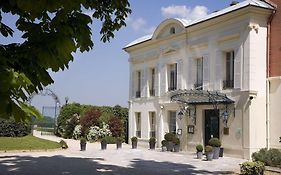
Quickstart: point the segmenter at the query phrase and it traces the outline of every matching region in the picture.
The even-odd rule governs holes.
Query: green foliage
[[[167,140],[162,140],[161,143],[162,147],[167,145]]]
[[[99,119],[101,115],[101,113],[96,107],[92,107],[88,109],[83,115],[80,119],[80,123],[82,126],[82,131],[88,129],[92,126],[99,126]]]
[[[206,146],[205,147],[205,152],[208,153],[213,151],[213,147],[209,145],[208,145]]]
[[[113,118],[112,116],[108,122],[109,128],[111,132],[113,137],[120,137],[122,135],[123,131],[123,124],[122,120],[118,117],[113,116]]]
[[[77,114],[74,114],[71,118],[66,121],[65,130],[63,134],[63,137],[66,138],[72,138],[73,136],[73,132],[75,128],[75,126],[79,124],[79,118]]]
[[[281,152],[277,149],[272,149],[266,150],[268,149],[264,148],[259,151],[252,154],[252,159],[255,161],[259,161],[264,163],[265,165],[275,167],[281,167]]]
[[[2,23],[7,20],[3,14],[11,14],[17,18],[15,22],[10,24],[11,26],[15,25],[22,34],[23,43],[18,43],[0,44],[0,82],[1,86],[0,91],[0,117],[12,116],[17,120],[23,120],[32,112],[28,106],[22,105],[22,102],[27,101],[29,95],[42,89],[46,86],[54,82],[50,75],[48,69],[55,72],[68,68],[69,62],[73,60],[73,54],[78,50],[82,52],[91,50],[94,44],[91,40],[92,36],[92,32],[89,25],[92,24],[94,18],[102,22],[100,33],[102,42],[106,42],[114,37],[114,32],[125,26],[125,20],[131,12],[128,0],[110,0],[86,1],[82,0],[70,1],[46,1],[15,0],[11,1],[1,1],[0,4],[1,11],[0,16],[0,35],[5,37],[12,36],[14,32],[9,25]],[[90,16],[87,14],[90,10],[94,13]]]
[[[34,123],[33,124],[38,126],[36,127],[43,127],[50,128],[54,128],[54,122],[55,124],[54,118],[47,116],[43,116],[43,118],[41,119],[35,119]]]
[[[221,143],[219,139],[217,138],[211,138],[208,143],[210,146],[216,147],[220,147],[221,145]]]
[[[149,140],[149,143],[156,143],[156,138],[155,137],[151,137]]]
[[[240,166],[241,174],[246,175],[262,175],[265,169],[265,167],[263,163],[259,161],[251,162],[248,161],[243,163]]]
[[[81,145],[82,144],[86,144],[87,142],[86,138],[84,137],[83,136],[80,140]]]
[[[176,136],[174,133],[166,133],[164,136],[165,140],[168,141],[173,141]]]
[[[202,152],[203,150],[203,145],[199,144],[196,146],[197,153],[198,152]]]
[[[121,137],[116,137],[116,142],[118,143],[122,143],[124,139]]]
[[[63,106],[61,109],[60,113],[57,119],[58,131],[61,135],[64,135],[64,132],[67,124],[67,120],[71,119],[72,118],[74,114],[80,115],[82,112],[82,106],[80,104],[76,103],[71,103],[73,104],[68,104]]]
[[[104,139],[105,139],[107,144],[115,144],[117,140],[118,139],[112,136],[105,136]]]
[[[15,122],[15,120],[11,118],[12,119],[1,119],[0,117],[0,137],[20,137],[25,136],[29,134],[30,134],[30,125],[27,123],[19,122]]]
[[[132,137],[131,140],[131,142],[137,142],[138,140],[138,138],[136,137]]]
[[[180,139],[176,137],[174,137],[173,140],[174,145],[180,145]]]
[[[54,149],[59,148],[61,147],[59,143],[39,138],[29,135],[22,137],[0,137],[0,150],[37,150]]]
[[[106,137],[103,138],[99,141],[103,144],[107,144],[107,140]]]
[[[61,139],[59,143],[62,149],[67,149],[68,147],[67,143],[63,140],[62,141]]]

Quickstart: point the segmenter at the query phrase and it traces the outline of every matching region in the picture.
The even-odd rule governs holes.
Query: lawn
[[[28,135],[29,136],[21,137],[0,137],[0,151],[19,150],[39,150],[54,149],[59,148],[61,147],[59,143],[43,139]]]

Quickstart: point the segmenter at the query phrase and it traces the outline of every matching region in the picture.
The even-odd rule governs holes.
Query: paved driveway
[[[230,172],[239,172],[239,166],[237,165],[245,160],[225,157],[218,160],[208,161],[199,160],[195,159],[195,154],[191,153],[180,153],[160,152],[160,150],[151,151],[144,148],[139,148],[135,150],[131,149],[129,145],[123,145],[122,150],[116,150],[115,145],[108,145],[108,150],[100,150],[100,144],[96,143],[87,144],[87,150],[84,152],[79,151],[79,141],[66,139],[70,149],[64,150],[42,152],[5,153],[0,153],[0,175],[84,175],[94,175],[98,174],[113,175],[176,175],[219,174],[233,174]],[[52,141],[61,139],[53,136],[42,136]]]

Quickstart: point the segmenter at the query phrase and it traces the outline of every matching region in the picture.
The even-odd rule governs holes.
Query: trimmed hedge
[[[265,167],[264,163],[263,163],[259,161],[251,162],[248,161],[243,163],[240,166],[240,170],[242,175],[260,175],[264,174]]]
[[[277,149],[272,149],[266,150],[268,149],[264,148],[259,151],[252,154],[252,159],[256,161],[260,161],[264,163],[267,166],[277,167],[281,167],[281,152]]]
[[[29,125],[25,123],[21,122],[16,122],[12,119],[0,119],[0,137],[22,137],[27,135],[31,133],[31,130]]]

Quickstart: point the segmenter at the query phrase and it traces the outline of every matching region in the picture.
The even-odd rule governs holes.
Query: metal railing
[[[234,88],[234,80],[224,80],[223,83],[223,89],[229,89]]]
[[[203,90],[203,83],[195,83],[194,86],[195,89],[198,90]]]
[[[136,98],[140,98],[141,94],[141,92],[140,91],[136,91]]]

